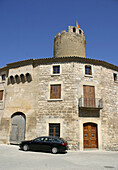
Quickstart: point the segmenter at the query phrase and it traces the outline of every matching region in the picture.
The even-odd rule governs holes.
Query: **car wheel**
[[[52,153],[55,154],[59,151],[58,150],[57,147],[53,147],[52,149]]]
[[[29,149],[29,147],[26,143],[23,147],[24,152],[25,151],[28,151]]]

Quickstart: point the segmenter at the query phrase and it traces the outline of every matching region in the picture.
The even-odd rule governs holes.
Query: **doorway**
[[[84,148],[98,148],[98,139],[97,128],[97,124],[93,123],[85,123],[83,126],[83,136],[84,144]]]
[[[25,140],[25,126],[26,122],[25,115],[23,113],[19,112],[18,112],[14,114],[13,114],[11,118],[12,127],[11,127],[10,142],[12,144],[18,144],[22,141]]]

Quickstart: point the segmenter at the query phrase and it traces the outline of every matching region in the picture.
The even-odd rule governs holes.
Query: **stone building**
[[[118,150],[118,76],[118,66],[113,65],[104,61],[86,58],[85,55],[85,38],[83,30],[81,28],[69,26],[68,32],[64,31],[57,34],[54,40],[54,58],[37,59],[33,59],[11,63],[0,69],[0,143],[17,144],[22,140],[32,139],[42,135],[58,136],[62,137],[68,141],[70,149],[79,149],[79,150],[95,148],[99,150]]]

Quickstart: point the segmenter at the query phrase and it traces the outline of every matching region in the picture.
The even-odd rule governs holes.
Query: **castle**
[[[85,51],[85,36],[83,31],[81,28],[73,26],[69,26],[68,32],[63,31],[55,36],[54,43],[54,54],[53,58],[35,59],[31,59],[8,64],[4,67],[0,69],[0,143],[13,144],[18,144],[23,140],[27,140],[42,136],[48,136],[46,135],[62,137],[67,140],[70,147],[68,148],[78,150],[91,149],[95,148],[99,150],[118,150],[118,66],[113,65],[104,61],[86,58]]]

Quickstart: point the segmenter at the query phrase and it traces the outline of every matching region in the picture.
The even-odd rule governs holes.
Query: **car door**
[[[44,138],[44,142],[42,147],[44,150],[45,151],[50,151],[51,150],[52,142],[52,138],[46,137]]]
[[[37,138],[33,140],[32,141],[30,144],[30,149],[33,150],[43,150],[43,146],[42,148],[44,141],[44,137],[41,137]]]

